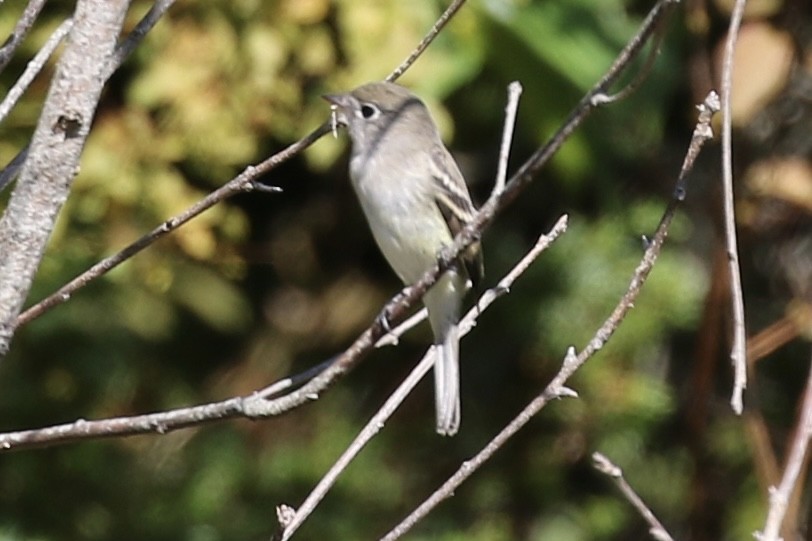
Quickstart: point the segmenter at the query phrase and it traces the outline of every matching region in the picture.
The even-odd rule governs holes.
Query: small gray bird
[[[337,122],[347,127],[352,141],[350,177],[377,244],[393,269],[406,285],[414,284],[435,263],[442,248],[452,243],[454,237],[473,217],[475,210],[461,172],[451,155],[442,142],[436,126],[423,102],[407,89],[393,83],[377,82],[364,85],[346,94],[324,96],[331,105]],[[457,432],[460,421],[459,375],[458,357],[459,343],[458,324],[463,296],[468,288],[482,278],[484,272],[480,245],[476,243],[463,253],[455,265],[446,271],[424,297],[435,339],[435,380],[437,432],[450,437]]]

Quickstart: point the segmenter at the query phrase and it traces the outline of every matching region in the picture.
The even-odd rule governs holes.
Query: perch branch
[[[428,372],[434,364],[435,351],[432,347],[408,376],[403,381],[371,419],[314,488],[294,514],[288,518],[281,531],[273,538],[287,541],[304,522],[335,483],[338,477],[371,439],[382,429],[385,423],[394,413],[419,382]],[[467,335],[474,327],[478,318],[495,300],[508,293],[514,282],[527,270],[543,251],[547,249],[567,228],[567,216],[561,216],[549,233],[540,236],[535,244],[496,286],[484,292],[477,302],[460,321],[460,337]]]

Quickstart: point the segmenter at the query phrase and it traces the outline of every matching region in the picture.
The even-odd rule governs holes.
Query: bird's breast
[[[414,283],[435,263],[438,252],[446,245],[451,243],[452,237],[432,195],[431,188],[432,179],[415,175],[407,168],[384,168],[382,163],[370,161],[359,163],[354,159],[351,165],[351,178],[376,242],[390,265],[405,283]]]

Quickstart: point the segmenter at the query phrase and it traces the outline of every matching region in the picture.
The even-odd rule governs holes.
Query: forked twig
[[[321,373],[336,362],[332,359],[301,374],[287,378],[254,393],[248,398],[235,398],[219,402],[158,413],[94,421],[79,421],[51,427],[0,434],[0,451],[70,442],[82,439],[154,432],[162,433],[208,421],[221,420],[251,414],[250,405],[267,399]],[[329,131],[329,122],[325,122],[310,134],[259,164],[248,168],[242,173],[183,213],[168,220],[119,252],[97,263],[49,296],[19,315],[14,326],[19,327],[69,299],[75,291],[135,255],[155,241],[220,201],[238,192],[265,188],[256,180],[261,176],[312,144]],[[411,65],[464,2],[456,1],[445,12],[401,67]],[[132,37],[142,36],[156,19],[174,0],[163,0],[156,3],[133,32]],[[130,50],[135,42],[129,39],[120,45],[121,50]],[[406,327],[398,327],[397,332],[404,332]],[[383,341],[392,341],[394,334]],[[277,414],[288,410],[284,409],[276,410]],[[249,404],[248,413],[244,407]]]
[[[651,73],[666,33],[666,24],[667,18],[663,18],[658,23],[654,33],[654,38],[649,52],[642,67],[635,76],[633,80],[615,94],[598,94],[593,99],[593,103],[603,105],[620,101],[626,98],[638,89]],[[678,0],[673,0],[674,4],[678,3]]]
[[[454,262],[461,252],[478,239],[500,211],[514,201],[533,179],[535,175],[555,154],[569,137],[597,107],[593,100],[594,96],[602,93],[618,79],[623,71],[638,54],[658,24],[669,12],[673,0],[661,0],[651,10],[637,33],[622,50],[607,72],[579,102],[559,129],[547,143],[533,153],[513,175],[500,194],[493,194],[482,207],[474,219],[460,231],[451,245],[442,250],[437,264],[414,284],[404,289],[383,308],[375,324],[366,330],[337,360],[333,365],[296,391],[270,401],[265,401],[260,397],[248,397],[245,402],[246,413],[259,417],[277,415],[314,399],[360,362],[387,330],[381,321],[398,324],[445,270]]]
[[[386,333],[379,317],[336,361],[300,388],[286,395],[268,401],[261,390],[245,398],[236,398],[217,403],[152,414],[90,422],[83,421],[42,429],[0,434],[0,449],[15,449],[59,443],[80,439],[152,432],[164,432],[211,421],[244,416],[255,418],[279,415],[315,399],[358,363]],[[481,236],[482,232],[494,219],[497,213],[514,200],[575,130],[595,109],[592,98],[610,86],[640,50],[658,22],[666,15],[670,0],[661,0],[649,13],[637,34],[622,51],[607,73],[579,103],[550,141],[534,153],[511,178],[499,196],[490,198],[474,221],[465,228],[441,256],[440,261],[415,284],[404,289],[383,308],[390,322],[397,325],[462,250]],[[256,167],[271,169],[330,130],[328,122],[307,137]],[[98,263],[102,273],[143,248],[150,241],[143,239],[125,249],[125,255]],[[202,203],[180,217],[171,220],[153,233],[157,235],[176,226],[179,219],[190,219],[193,211],[203,211],[206,204]],[[258,168],[250,168],[229,184],[240,186],[244,183],[250,189]],[[73,286],[56,294],[68,296],[82,285]],[[74,281],[89,281],[88,274],[84,273]]]

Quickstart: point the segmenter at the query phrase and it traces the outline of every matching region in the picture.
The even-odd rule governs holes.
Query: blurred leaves
[[[72,300],[19,331],[10,356],[0,367],[0,417],[6,430],[151,411],[243,394],[331,357],[372,321],[383,301],[401,287],[374,247],[346,178],[346,137],[327,137],[262,180],[285,189],[278,195],[248,194],[218,205],[76,294]],[[408,55],[447,4],[443,2],[378,2],[367,0],[178,1],[108,84],[76,181],[33,288],[32,302],[194,203],[241,171],[291,143],[328,118],[321,95],[384,77]],[[438,439],[432,431],[431,381],[424,383],[346,473],[301,533],[302,539],[361,539],[377,537],[433,490],[546,384],[569,345],[580,349],[614,308],[642,254],[642,237],[655,229],[693,126],[688,57],[701,40],[684,38],[682,15],[675,15],[648,80],[630,99],[601,109],[572,137],[530,190],[484,236],[489,285],[562,213],[570,214],[570,229],[484,318],[463,345],[463,429],[455,440]],[[635,307],[610,342],[571,382],[581,398],[556,402],[412,534],[415,539],[643,539],[646,526],[589,465],[590,452],[600,449],[619,464],[647,501],[675,525],[691,522],[699,488],[716,489],[721,538],[741,538],[754,530],[762,510],[746,437],[720,406],[708,413],[705,433],[692,433],[687,405],[720,401],[713,393],[699,395],[691,371],[705,361],[695,351],[696,329],[725,334],[707,323],[709,221],[696,201],[713,200],[702,180],[717,173],[701,164],[694,181],[701,186],[672,226],[667,244]],[[103,441],[4,456],[0,470],[0,539],[255,539],[270,536],[275,504],[297,505],[430,342],[425,328],[403,338],[400,348],[382,350],[320,400],[282,418],[260,423],[236,422],[155,436]],[[549,137],[636,30],[642,15],[630,2],[618,0],[471,0],[401,80],[425,99],[477,193],[486,193],[492,181],[507,82],[518,79],[524,86],[511,168]],[[754,197],[741,204],[743,224],[760,231],[765,209],[760,198],[781,198],[807,211],[809,156],[760,156],[742,178]],[[755,21],[745,52],[762,60],[742,61],[743,81],[756,81],[743,118],[757,119],[788,82],[789,32]],[[29,139],[49,83],[46,69],[0,132],[0,163],[7,163]],[[70,6],[52,2],[0,81],[0,93],[6,91]],[[747,302],[759,314],[784,313],[786,306],[760,289]],[[23,3],[6,2],[0,10],[0,35],[11,30]],[[152,3],[134,1],[129,29]],[[766,62],[776,71],[756,78],[746,70]],[[766,401],[781,412],[792,408],[792,397]],[[724,482],[702,480],[708,463]],[[761,392],[787,394],[780,380]]]

